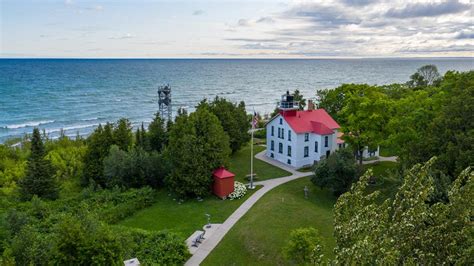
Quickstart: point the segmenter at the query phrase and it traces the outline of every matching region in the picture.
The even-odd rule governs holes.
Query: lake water
[[[316,89],[333,88],[345,83],[387,84],[407,81],[417,68],[427,64],[435,64],[442,74],[449,70],[465,71],[474,69],[474,62],[472,58],[454,59],[391,59],[257,60],[244,59],[240,60],[160,59],[143,60],[139,59],[122,60],[110,59],[91,60],[87,59],[0,59],[0,143],[13,136],[21,136],[32,131],[34,126],[46,130],[54,139],[63,128],[67,135],[88,135],[100,122],[115,121],[121,117],[128,117],[135,127],[143,122],[149,123],[157,109],[157,86],[170,83],[174,110],[181,106],[187,106],[191,112],[196,104],[204,98],[213,98],[217,95],[236,102],[245,100],[249,113],[253,110],[263,113],[272,111],[281,94],[288,90],[299,89],[307,99],[314,97]]]

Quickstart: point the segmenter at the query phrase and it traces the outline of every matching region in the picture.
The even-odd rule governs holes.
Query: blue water
[[[0,59],[0,142],[14,136],[21,136],[32,131],[35,126],[45,130],[52,138],[56,137],[62,127],[68,135],[88,135],[100,122],[115,121],[121,117],[128,117],[135,126],[142,122],[149,123],[157,109],[157,86],[168,83],[172,86],[173,107],[187,106],[191,112],[194,106],[204,98],[212,98],[218,95],[237,102],[243,100],[247,103],[247,111],[271,112],[274,108],[279,96],[287,90],[299,89],[308,98],[314,97],[316,89],[333,88],[343,83],[387,84],[397,82],[405,82],[416,69],[427,64],[436,64],[441,73],[451,70],[465,71],[474,69],[474,59],[359,59],[337,60],[198,60],[194,59],[120,60],[109,59],[99,60],[49,59]]]

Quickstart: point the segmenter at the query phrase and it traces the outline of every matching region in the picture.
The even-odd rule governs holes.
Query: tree
[[[378,191],[367,195],[366,189],[371,173],[371,169],[351,188],[350,192],[343,194],[338,200],[335,206],[334,217],[336,244],[336,264],[359,264],[363,265],[384,264],[396,265],[407,264],[419,264],[423,265],[438,264],[469,264],[472,259],[472,206],[472,199],[474,195],[474,172],[469,168],[465,169],[454,182],[448,194],[449,198],[448,202],[429,203],[429,199],[434,191],[432,171],[432,167],[436,157],[422,165],[418,164],[404,175],[404,182],[398,190],[394,199],[389,198],[382,203],[377,203]]]
[[[405,92],[399,100],[393,101],[390,120],[387,127],[389,131],[388,140],[397,151],[402,163],[407,166],[426,161],[433,156],[440,157],[436,162],[436,168],[452,178],[456,176],[474,160],[473,146],[474,140],[474,93],[474,70],[465,73],[447,72],[438,88],[432,86]]]
[[[23,179],[19,181],[19,185],[21,197],[24,200],[30,200],[35,195],[42,198],[51,199],[56,199],[58,196],[59,188],[53,173],[53,169],[49,160],[45,159],[45,150],[38,127],[33,130],[31,142],[31,153],[28,159],[26,175]]]
[[[242,100],[238,105],[226,100],[227,99],[216,97],[213,101],[209,103],[205,100],[201,101],[197,108],[206,108],[216,116],[219,120],[224,130],[229,137],[230,146],[233,153],[239,150],[243,145],[247,144],[250,139],[250,135],[248,133],[250,126],[250,122],[248,121],[245,106],[245,104]]]
[[[301,228],[293,230],[290,234],[290,238],[286,246],[283,251],[286,258],[291,261],[299,265],[316,264],[321,264],[323,256],[321,250],[321,240],[319,234],[317,230],[311,227],[307,228]]]
[[[112,145],[108,156],[104,160],[104,174],[106,178],[106,186],[110,188],[116,186],[131,188],[131,187],[136,188],[148,185],[156,188],[162,181],[167,172],[167,167],[162,156],[156,152],[149,153],[139,147],[136,147],[127,152],[120,149],[116,145]]]
[[[344,84],[336,88],[332,89],[317,90],[316,94],[318,99],[318,108],[325,109],[332,118],[338,122],[340,122],[339,113],[345,105],[346,95],[351,91],[352,91],[355,86],[354,84]]]
[[[123,150],[126,151],[131,147],[132,143],[133,136],[132,131],[131,124],[129,120],[125,118],[120,118],[122,119],[119,119],[116,126],[113,131],[113,143]]]
[[[339,113],[339,121],[342,125],[342,130],[344,134],[343,138],[355,152],[356,155],[359,159],[359,163],[362,164],[362,154],[365,147],[370,146],[375,147],[379,145],[383,140],[387,130],[386,127],[390,117],[389,109],[390,111],[391,101],[383,92],[381,88],[362,84],[364,85],[352,85],[349,91],[345,96],[344,106]]]
[[[330,154],[328,158],[319,162],[315,167],[315,175],[311,177],[311,181],[320,188],[329,188],[337,197],[349,189],[353,182],[357,181],[357,172],[358,174],[356,163],[353,155],[350,150],[346,148],[337,150],[334,154]]]
[[[431,86],[439,83],[441,77],[436,66],[434,65],[427,65],[420,67],[414,74],[410,76],[410,81],[407,82],[408,86],[413,87]]]
[[[156,113],[154,118],[152,122],[149,124],[148,129],[147,137],[146,137],[148,142],[147,145],[149,145],[151,150],[161,152],[164,148],[167,143],[168,138],[166,129],[164,123],[159,114],[160,113]]]
[[[123,260],[122,255],[124,252],[120,238],[110,230],[107,226],[102,224],[88,214],[77,215],[79,216],[67,215],[63,215],[54,229],[55,239],[55,251],[52,261],[57,265],[119,265],[119,262]]]
[[[209,193],[212,182],[212,171],[219,167],[227,164],[230,155],[229,140],[222,127],[217,117],[205,108],[198,108],[196,111],[188,116],[182,115],[177,118],[169,133],[169,144],[167,148],[167,155],[171,164],[171,173],[166,177],[166,182],[171,189],[179,195],[183,197],[188,196],[203,196]]]
[[[103,161],[108,154],[110,147],[114,142],[112,125],[108,123],[103,127],[100,124],[94,131],[87,139],[87,149],[84,158],[84,165],[82,181],[82,185],[85,186],[89,185],[91,181],[100,186],[105,186],[106,182],[103,171],[104,170]]]

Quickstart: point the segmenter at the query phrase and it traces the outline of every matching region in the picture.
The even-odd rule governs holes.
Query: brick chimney
[[[307,109],[308,110],[310,111],[315,109],[315,106],[312,100],[308,100],[308,104]]]

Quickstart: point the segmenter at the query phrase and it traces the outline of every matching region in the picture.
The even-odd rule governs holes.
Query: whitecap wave
[[[43,120],[41,121],[36,121],[26,122],[22,124],[17,124],[7,125],[6,128],[9,129],[16,129],[30,127],[35,127],[41,125],[52,123],[56,122],[53,120]]]
[[[76,130],[81,129],[94,127],[99,125],[99,123],[94,123],[94,124],[76,125],[65,127],[59,128],[47,129],[46,132],[49,133],[54,133],[62,131],[60,130],[67,131]]]

